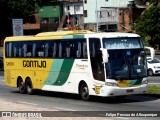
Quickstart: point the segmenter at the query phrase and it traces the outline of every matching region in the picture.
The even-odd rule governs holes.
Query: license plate
[[[126,92],[134,92],[134,90],[133,89],[130,89],[126,90]]]

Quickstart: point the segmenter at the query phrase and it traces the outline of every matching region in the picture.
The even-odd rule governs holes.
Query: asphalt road
[[[24,104],[27,104],[32,105],[36,107],[37,106],[54,109],[57,109],[61,111],[109,111],[107,112],[114,111],[134,111],[138,112],[145,111],[151,111],[154,113],[158,113],[159,110],[160,112],[160,95],[147,95],[149,94],[141,95],[135,95],[127,96],[125,100],[121,100],[116,98],[117,97],[106,98],[96,97],[92,97],[90,101],[82,101],[79,97],[78,95],[67,94],[63,93],[48,92],[42,91],[37,91],[35,95],[20,94],[18,90],[19,89],[12,88],[5,86],[3,73],[1,70],[0,75],[0,99],[12,100],[12,101]],[[160,81],[159,76],[155,76],[153,77],[149,77],[149,85],[159,85]],[[124,119],[132,119],[130,118],[124,117],[126,118]],[[145,119],[147,118],[141,118],[141,120]]]
[[[158,76],[157,74],[156,76],[148,77],[149,85],[153,85],[158,86],[160,87],[160,75]]]

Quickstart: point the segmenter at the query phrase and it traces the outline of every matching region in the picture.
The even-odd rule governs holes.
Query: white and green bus
[[[128,33],[109,32],[107,33],[98,33],[82,30],[80,31],[66,31],[48,32],[40,33],[34,36],[19,36],[7,37],[4,42],[4,60],[5,82],[7,86],[19,88],[20,93],[24,93],[33,94],[34,90],[38,89],[40,90],[61,92],[79,94],[83,100],[88,100],[91,95],[96,96],[101,96],[105,97],[110,96],[124,96],[134,94],[142,94],[147,92],[147,66],[145,53],[145,49],[142,43],[140,36],[136,34]],[[154,50],[151,48],[147,48],[151,50],[151,55],[153,59],[154,56]]]

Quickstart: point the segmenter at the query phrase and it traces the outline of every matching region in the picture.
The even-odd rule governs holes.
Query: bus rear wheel
[[[90,96],[89,95],[89,90],[87,85],[83,83],[80,87],[80,95],[82,99],[82,100],[86,101],[89,100]]]
[[[19,80],[18,85],[19,90],[21,94],[25,94],[26,92],[26,90],[24,82],[21,80]]]
[[[28,79],[26,81],[26,90],[29,95],[32,95],[34,90],[33,91],[33,86],[31,81],[32,80]]]

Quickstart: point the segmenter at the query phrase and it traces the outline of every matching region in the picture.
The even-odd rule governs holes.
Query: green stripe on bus
[[[127,86],[133,86],[136,82],[136,80],[130,80],[130,81]]]
[[[62,38],[66,39],[73,38],[71,39],[76,38],[74,39],[84,38],[84,35],[69,35],[65,36]]]
[[[48,76],[44,84],[49,85],[51,85],[55,83],[59,75],[59,72],[61,69],[64,59],[54,59],[52,63],[52,65]]]
[[[138,79],[135,84],[136,85],[140,85],[142,83],[142,79]]]
[[[70,74],[74,61],[74,59],[65,59],[62,66],[58,77],[57,80],[53,85],[61,86],[62,85],[66,82]]]
[[[142,80],[138,79],[139,80],[131,80],[129,84],[128,85],[130,86],[137,85],[141,84]]]
[[[73,35],[73,38],[84,38],[84,35]]]
[[[73,35],[68,35],[63,37],[61,37],[67,39],[72,38],[73,40]],[[63,40],[62,39],[62,41],[63,41]]]

